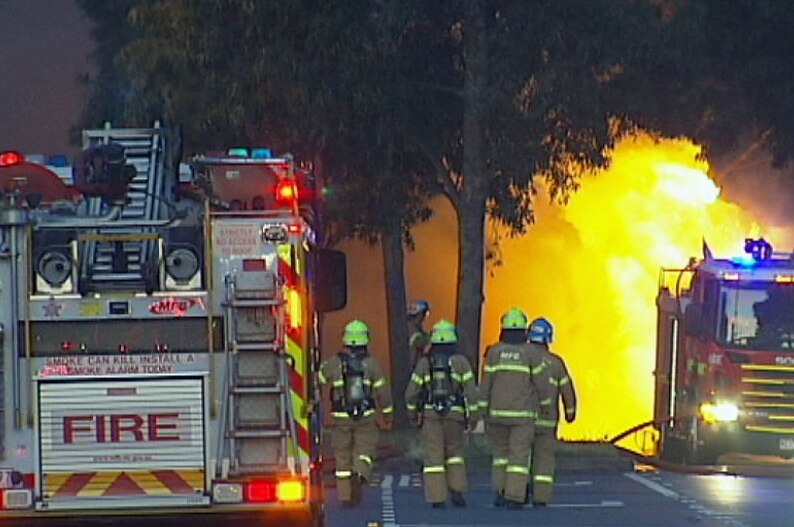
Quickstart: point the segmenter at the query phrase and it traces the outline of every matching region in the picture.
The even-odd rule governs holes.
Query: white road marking
[[[593,481],[573,481],[575,482],[563,483],[554,483],[555,488],[556,487],[576,487],[589,486],[593,485]]]
[[[420,524],[404,524],[394,525],[390,527],[452,527],[453,524],[456,527],[505,527],[505,524],[485,524],[481,523],[475,524],[462,524],[458,523],[454,524],[444,523],[446,524],[425,523]],[[610,527],[658,527],[659,524],[636,524],[634,523],[630,525],[610,524]],[[534,527],[542,527],[545,525],[552,527],[563,525],[559,523],[547,524],[534,523],[530,524]],[[598,527],[604,525],[599,523],[599,526],[589,526],[581,524],[577,524],[577,527]]]
[[[396,518],[396,513],[394,505],[393,492],[392,486],[394,478],[392,474],[385,475],[381,484],[381,495],[382,507],[381,516],[383,524],[383,527],[397,527]]]
[[[680,495],[676,492],[665,487],[643,476],[633,473],[625,473],[624,475],[628,478],[670,499],[679,499]]]
[[[736,518],[714,510],[694,499],[690,497],[682,495],[667,487],[650,479],[635,473],[625,473],[624,475],[628,478],[666,497],[677,500],[686,506],[695,513],[706,517],[720,520],[732,527],[750,527]]]
[[[411,476],[407,474],[403,474],[405,475],[401,475],[398,485],[400,487],[405,487],[409,486],[411,478]]]
[[[625,503],[615,500],[605,500],[598,503],[552,503],[546,506],[552,508],[610,508],[623,507]]]

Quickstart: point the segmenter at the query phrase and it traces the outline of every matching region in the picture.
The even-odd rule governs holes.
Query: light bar
[[[744,267],[754,267],[758,263],[752,256],[748,255],[743,255],[741,256],[735,257],[731,259],[731,263]]]
[[[227,151],[227,155],[231,157],[249,157],[249,153],[247,148],[232,148]]]
[[[254,159],[271,159],[273,156],[271,150],[266,148],[254,148],[251,152],[251,157]]]

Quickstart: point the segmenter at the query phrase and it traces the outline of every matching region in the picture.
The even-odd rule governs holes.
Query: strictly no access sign
[[[193,353],[154,353],[148,354],[101,355],[64,356],[40,358],[35,358],[34,366],[39,378],[68,377],[77,377],[136,376],[158,374],[193,373],[200,373],[208,370],[207,356]]]

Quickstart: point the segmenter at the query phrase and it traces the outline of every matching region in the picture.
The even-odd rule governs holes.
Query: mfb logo
[[[63,444],[74,444],[81,440],[99,443],[121,443],[154,441],[179,441],[181,436],[177,433],[179,413],[158,413],[145,415],[131,414],[63,416]]]
[[[775,361],[776,365],[783,365],[790,366],[794,365],[794,357],[792,356],[776,356]]]
[[[149,310],[152,314],[159,315],[172,315],[183,316],[194,307],[198,307],[203,310],[206,309],[201,298],[185,298],[167,297],[150,304]]]

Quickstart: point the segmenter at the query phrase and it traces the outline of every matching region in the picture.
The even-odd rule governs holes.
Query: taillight
[[[9,510],[20,509],[27,509],[32,507],[32,491],[29,489],[8,489],[0,491],[0,508]]]
[[[282,179],[277,184],[275,188],[275,198],[278,204],[282,206],[292,206],[297,203],[298,197],[298,189],[294,180]]]
[[[304,483],[299,480],[292,480],[290,481],[280,481],[277,486],[277,496],[279,501],[286,502],[302,501],[305,496],[305,492]]]
[[[0,153],[0,167],[8,167],[20,164],[24,161],[24,157],[18,152],[14,151],[5,151]]]
[[[253,481],[248,483],[246,489],[246,501],[258,503],[273,502],[277,500],[277,481],[263,480],[261,481]]]
[[[291,502],[301,501],[305,499],[306,494],[304,481],[291,479],[282,481],[272,480],[257,480],[249,482],[246,487],[246,501],[254,503]]]

